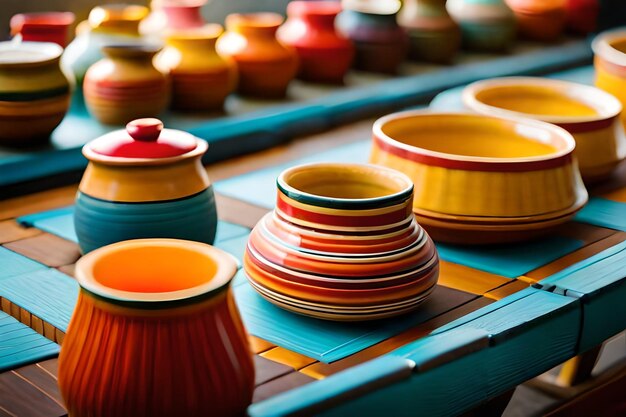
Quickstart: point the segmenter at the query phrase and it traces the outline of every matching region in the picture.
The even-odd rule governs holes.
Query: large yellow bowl
[[[415,184],[414,209],[459,216],[510,217],[534,216],[563,211],[576,206],[587,194],[573,156],[575,141],[567,131],[554,125],[529,119],[496,117],[465,113],[433,113],[425,111],[409,111],[388,115],[376,121],[373,128],[373,144],[370,162],[394,168],[407,174]]]
[[[555,124],[565,129],[573,135],[576,141],[576,155],[583,180],[592,182],[607,177],[626,155],[626,139],[619,117],[622,111],[622,105],[614,96],[596,88],[571,82],[531,77],[508,77],[485,80],[471,84],[464,89],[462,97],[466,107],[479,113],[497,116],[527,117]]]

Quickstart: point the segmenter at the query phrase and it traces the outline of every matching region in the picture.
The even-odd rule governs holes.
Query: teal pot
[[[125,203],[105,201],[93,198],[79,191],[77,195],[74,220],[76,232],[82,253],[87,253],[98,248],[120,241],[143,238],[171,238],[189,240],[212,244],[215,238],[217,223],[217,213],[212,186],[202,192],[186,198],[170,201],[135,203]]]
[[[384,9],[379,10],[350,9],[348,4],[344,4],[345,9],[338,15],[336,23],[340,32],[354,43],[356,55],[352,66],[358,70],[383,73],[396,73],[400,65],[406,58],[408,50],[408,37],[406,33],[397,23],[397,9],[388,10]]]

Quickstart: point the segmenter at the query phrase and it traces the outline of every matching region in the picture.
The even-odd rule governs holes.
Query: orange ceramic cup
[[[114,416],[151,416],[198,415],[241,416],[251,402],[254,385],[254,368],[246,334],[229,285],[237,269],[235,260],[225,252],[203,243],[166,239],[143,239],[121,242],[95,250],[77,262],[76,277],[81,287],[77,304],[64,341],[59,360],[59,385],[69,413],[73,416],[103,415]]]

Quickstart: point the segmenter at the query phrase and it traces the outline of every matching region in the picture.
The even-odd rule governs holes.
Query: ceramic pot
[[[533,40],[549,42],[557,40],[561,35],[565,27],[566,9],[566,0],[506,0],[507,4],[513,11],[517,19],[518,32],[522,37]]]
[[[356,1],[342,1],[344,9],[337,18],[337,26],[341,33],[354,43],[356,51],[353,67],[359,70],[392,74],[397,73],[399,67],[406,57],[408,52],[408,38],[406,32],[397,24],[397,16],[399,8],[399,2],[377,3],[373,1],[360,2]]]
[[[599,0],[566,0],[566,26],[570,31],[581,34],[588,34],[594,32],[597,27],[598,18],[600,7]]]
[[[219,416],[242,416],[251,402],[254,385],[254,367],[247,337],[229,284],[237,271],[236,261],[227,253],[206,244],[169,239],[140,239],[110,245],[88,254],[76,263],[76,278],[80,286],[77,303],[65,337],[59,358],[59,386],[69,414],[73,416]]]
[[[594,87],[564,81],[527,77],[507,77],[481,81],[468,85],[463,92],[463,103],[470,109],[483,114],[532,118],[557,125],[570,132],[576,141],[576,156],[582,176],[587,184],[607,178],[626,155],[626,139],[620,119],[622,105],[616,98]]]
[[[11,35],[15,36],[19,35],[22,41],[45,42],[51,42],[56,43],[62,47],[67,46],[69,31],[69,27],[74,23],[75,15],[70,12],[45,12],[43,13],[32,13],[18,14],[13,16],[10,21]]]
[[[616,97],[622,104],[622,106],[626,105],[626,30],[614,30],[597,35],[593,42],[592,46],[594,53],[595,85],[601,89],[606,91]],[[622,111],[621,118],[624,127],[626,128],[626,115]]]
[[[438,278],[438,257],[433,242],[415,220],[412,210],[413,185],[408,177],[396,171],[377,166],[361,164],[309,164],[286,169],[277,179],[278,194],[276,208],[259,222],[251,233],[244,258],[244,269],[251,285],[266,299],[280,307],[300,314],[328,320],[347,321],[371,320],[398,315],[416,309],[433,290]]]
[[[515,16],[511,9],[505,4],[504,0],[448,0],[446,4],[447,9],[451,16],[461,27],[463,45],[468,49],[487,52],[502,52],[508,50],[514,42],[516,34],[516,21]]]
[[[587,201],[588,196],[573,156],[576,141],[567,131],[551,124],[524,118],[485,116],[466,113],[435,113],[423,111],[407,111],[386,116],[375,122],[373,130],[373,144],[370,162],[396,168],[409,176],[415,184],[414,209],[418,220],[436,240],[468,244],[486,244],[524,240],[546,233],[572,218]]]
[[[162,128],[162,123],[155,119],[141,119],[129,123],[126,131],[122,130],[107,134],[85,145],[82,152],[90,161],[81,181],[76,199],[75,226],[81,250],[85,253],[112,243],[129,239],[159,237],[191,240],[212,244],[215,237],[217,218],[214,196],[210,181],[201,163],[201,158],[208,146],[206,142],[184,132]]]
[[[460,49],[461,43],[461,37],[460,28],[449,15],[445,6],[445,0],[405,0],[398,16],[398,22],[407,32],[409,36],[409,57],[413,60],[447,64],[451,62]]]
[[[181,30],[199,28],[205,25],[206,22],[201,13],[201,8],[209,2],[206,0],[153,0],[150,5],[151,11],[150,15],[141,22],[139,29],[141,34],[161,37],[164,30]]]
[[[160,48],[147,45],[111,45],[102,48],[106,57],[90,67],[85,76],[83,91],[86,106],[90,113],[103,124],[123,125],[137,118],[158,116],[168,106],[170,93],[170,85],[168,76],[157,69],[153,64],[153,58],[159,52]]]
[[[249,14],[232,14],[226,17],[226,33],[220,37],[217,43],[217,49],[220,54],[230,57],[236,62],[239,75],[238,93],[245,96],[251,96],[263,98],[280,98],[285,96],[290,82],[295,78],[298,68],[298,58],[295,50],[280,43],[276,37],[276,33],[283,20],[282,16],[274,13],[253,13]]]
[[[328,83],[343,83],[344,76],[351,66],[354,55],[354,47],[351,41],[339,33],[335,28],[335,20],[341,9],[341,4],[333,1],[292,1],[287,8],[288,19],[279,29],[277,35],[281,42],[292,47],[297,51],[300,63],[298,77],[306,81]]]
[[[119,4],[97,6],[91,10],[88,20],[80,23],[76,30],[76,37],[67,47],[63,55],[62,62],[63,66],[70,69],[76,78],[77,86],[81,87],[85,74],[90,66],[103,58],[102,47],[109,44],[132,43],[141,43],[138,28],[142,19],[146,17],[149,11],[145,6]],[[77,87],[77,92],[82,93],[82,89]]]
[[[166,47],[156,58],[155,65],[162,71],[169,74],[172,86],[172,92],[171,109],[186,111],[213,111],[222,109],[227,96],[235,90],[238,76],[235,63],[230,59],[218,55],[215,48],[216,42],[223,31],[221,25],[213,24],[199,29],[171,32],[166,36]]]
[[[0,144],[8,146],[23,146],[46,142],[52,132],[61,122],[69,107],[70,99],[70,81],[62,71],[59,64],[62,48],[54,43],[32,42],[0,42]]]

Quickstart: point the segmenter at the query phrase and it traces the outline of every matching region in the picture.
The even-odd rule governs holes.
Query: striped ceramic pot
[[[223,109],[225,98],[235,90],[238,78],[236,66],[232,60],[218,55],[215,47],[217,39],[223,32],[221,25],[211,24],[196,29],[178,30],[169,33],[166,38],[166,48],[156,57],[156,67],[169,74],[172,86],[172,100],[170,105],[172,109],[183,111],[209,112]]]
[[[236,261],[228,254],[207,244],[169,239],[142,239],[118,243],[98,249],[79,260],[76,267],[76,277],[81,287],[75,309],[65,337],[59,360],[59,385],[70,416],[90,416],[242,416],[251,402],[254,385],[254,367],[246,333],[234,301],[230,283],[237,270]]]
[[[145,117],[156,117],[168,106],[170,95],[170,85],[168,76],[156,68],[153,63],[154,56],[160,51],[160,47],[145,45],[120,44],[106,46],[102,48],[105,58],[99,61],[89,68],[85,76],[83,87],[83,94],[87,108],[92,115],[102,123],[114,125],[123,125],[134,119]]]
[[[17,44],[10,42],[0,42],[0,144],[11,146],[23,146],[47,141],[53,130],[59,125],[69,108],[70,96],[70,82],[60,68],[59,61],[63,50],[60,46],[52,43],[34,42],[24,42]]]
[[[158,119],[141,119],[129,123],[126,130],[109,133],[85,145],[82,152],[90,161],[80,184],[76,200],[75,227],[81,249],[84,253],[118,241],[141,238],[174,238],[197,241],[211,244],[214,240],[217,224],[217,215],[213,191],[208,177],[201,163],[201,158],[208,146],[206,142],[184,132],[167,129],[162,130],[163,124]]]

